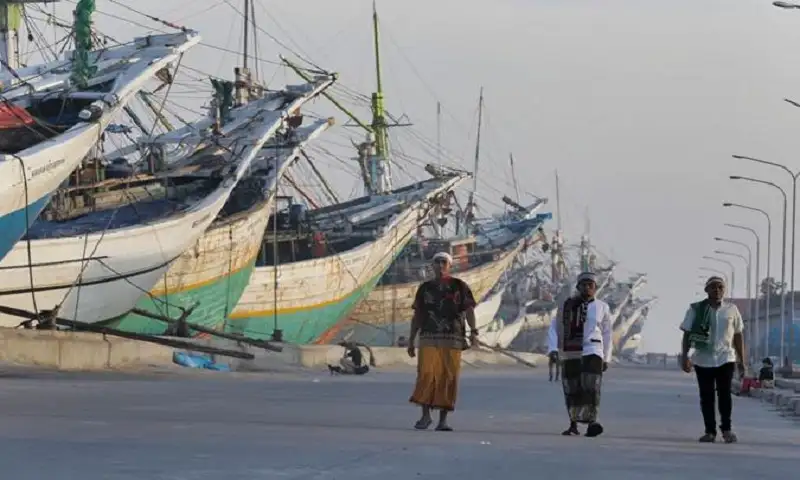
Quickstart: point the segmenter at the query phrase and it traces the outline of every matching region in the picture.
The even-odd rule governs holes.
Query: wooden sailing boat
[[[267,179],[255,174],[243,180],[239,198],[233,197],[202,236],[174,262],[149,293],[140,297],[135,308],[151,314],[132,313],[105,323],[109,326],[138,333],[162,334],[169,330],[168,325],[157,317],[180,318],[190,323],[221,331],[226,318],[236,304],[249,280],[261,244],[260,239],[263,235],[277,196],[277,182],[299,155],[303,146],[330,126],[330,121],[318,121],[296,129],[291,142],[285,144],[279,140],[266,145],[270,152],[266,171]]]
[[[250,337],[279,339],[294,343],[307,343],[320,340],[321,335],[345,317],[374,286],[411,237],[421,221],[438,216],[449,200],[448,193],[469,175],[465,172],[448,171],[428,165],[426,169],[434,178],[392,190],[389,163],[389,141],[384,109],[381,77],[377,11],[373,7],[373,23],[377,84],[377,90],[372,96],[372,124],[368,126],[342,107],[343,111],[368,132],[368,140],[359,146],[359,161],[368,195],[343,203],[304,212],[300,205],[290,205],[286,212],[302,212],[302,217],[279,228],[277,221],[267,230],[258,264],[247,288],[228,322],[227,330]]]
[[[439,251],[449,252],[454,258],[453,273],[469,284],[476,299],[483,299],[510,267],[519,253],[531,246],[543,222],[550,218],[550,214],[535,214],[546,203],[546,199],[537,199],[531,206],[523,206],[507,197],[502,200],[512,208],[511,212],[500,217],[481,220],[475,218],[475,192],[477,188],[477,179],[475,178],[463,218],[466,225],[470,230],[466,235],[460,234],[461,226],[459,221],[456,236],[447,239],[437,238],[431,239],[419,238],[407,248],[380,281],[377,287],[357,306],[349,317],[333,327],[321,340],[345,339],[372,345],[393,345],[399,337],[408,335],[415,293],[421,282],[430,277],[430,258]],[[478,130],[475,154],[475,175],[477,175],[480,153],[480,136],[483,102],[483,88],[479,100]]]
[[[235,194],[201,237],[171,264],[169,269],[146,295],[141,296],[136,305],[136,311],[104,323],[109,326],[125,331],[150,334],[175,333],[162,318],[173,318],[211,329],[222,330],[226,319],[238,301],[248,282],[261,244],[261,240],[277,198],[278,182],[298,156],[303,146],[331,126],[332,120],[317,121],[302,127],[303,116],[298,114],[300,106],[326,89],[335,78],[326,72],[318,72],[317,78],[306,77],[307,85],[288,88],[294,99],[279,103],[283,109],[283,131],[263,147],[262,170],[243,180],[239,197]],[[242,104],[249,102],[252,95],[260,93],[263,89],[251,81],[251,73],[248,67],[248,27],[251,23],[252,2],[245,0],[243,67],[236,70],[236,96]],[[251,121],[264,121],[256,115]],[[182,134],[176,132],[176,137],[182,138]],[[195,332],[178,332],[189,335]]]
[[[34,224],[25,241],[20,242],[0,264],[0,271],[10,274],[0,286],[0,304],[30,311],[45,310],[62,318],[90,323],[108,322],[127,314],[143,294],[153,288],[176,259],[201,237],[229,200],[243,189],[237,187],[266,143],[285,123],[284,119],[295,115],[301,106],[333,82],[329,75],[302,89],[275,92],[248,104],[225,110],[225,122],[220,126],[211,119],[204,119],[153,141],[162,145],[178,138],[183,145],[196,144],[193,154],[174,163],[166,172],[149,176],[149,181],[140,176],[133,190],[113,180],[90,185],[83,194],[91,196],[92,207],[75,209],[70,216],[54,221],[39,220]],[[267,191],[273,190],[288,164],[288,160],[279,156],[277,163],[271,164],[263,182]],[[19,320],[0,315],[0,321],[10,326]],[[128,198],[138,195],[149,199],[130,203]],[[110,190],[114,183],[123,189]]]
[[[627,358],[631,358],[636,354],[641,342],[641,333],[650,308],[656,303],[658,299],[654,297],[653,298],[639,299],[633,302],[622,316],[628,317],[625,321],[631,325],[627,333],[614,341],[614,354],[619,357]]]
[[[640,312],[648,309],[651,304],[655,302],[655,298],[644,301],[635,299],[636,292],[646,283],[646,277],[642,274],[630,279],[629,283],[623,285],[622,301],[615,305],[616,308],[612,315],[613,325],[612,332],[614,347],[618,350],[622,345],[623,339],[627,337],[630,330],[637,319]],[[634,307],[631,315],[623,315],[621,314],[629,305]]]
[[[122,45],[92,49],[90,21],[95,2],[81,0],[76,7],[74,28],[75,50],[66,53],[63,60],[26,67],[19,67],[17,38],[22,3],[33,3],[29,0],[5,0],[0,3],[0,16],[7,27],[0,31],[3,69],[0,75],[0,174],[0,260],[8,253],[47,204],[53,191],[72,173],[97,142],[108,125],[154,74],[159,72],[200,41],[199,35],[189,29],[177,33],[143,37]]]

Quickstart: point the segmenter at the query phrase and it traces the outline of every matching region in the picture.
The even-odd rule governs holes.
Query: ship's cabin
[[[362,198],[326,207],[311,209],[303,202],[292,196],[276,196],[276,213],[271,215],[263,237],[261,248],[257,260],[257,266],[273,266],[277,257],[277,265],[317,259],[344,253],[376,239],[380,234],[380,228],[385,222],[385,218],[379,218],[375,221],[356,224],[347,222],[344,217],[345,212],[359,203],[366,203]],[[337,217],[342,214],[341,221],[331,222],[327,217]]]

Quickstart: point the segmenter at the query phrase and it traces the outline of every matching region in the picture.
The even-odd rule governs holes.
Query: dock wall
[[[62,370],[100,370],[122,368],[127,366],[172,363],[172,348],[150,343],[91,333],[55,331],[0,329],[0,362]]]
[[[172,364],[173,348],[151,343],[92,333],[9,329],[0,329],[0,362],[4,363],[71,371],[107,370],[141,366]],[[193,343],[249,352],[256,357],[252,360],[244,360],[220,356],[216,360],[229,364],[234,371],[267,371],[289,367],[322,368],[329,364],[337,365],[345,350],[335,345],[283,345],[283,352],[275,353],[230,341],[193,340]],[[546,364],[545,356],[539,354],[515,352],[509,355],[485,350],[465,350],[462,355],[462,364],[466,366],[509,366],[525,364],[536,365]],[[418,359],[409,357],[405,348],[393,347],[374,347],[369,350],[361,346],[365,363],[370,363],[377,367],[415,367]],[[370,362],[371,354],[375,358]]]

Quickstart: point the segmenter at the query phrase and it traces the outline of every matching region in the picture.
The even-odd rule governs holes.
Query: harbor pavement
[[[660,369],[612,367],[606,375],[600,417],[607,431],[598,438],[562,437],[566,416],[560,384],[547,382],[546,369],[516,368],[490,370],[464,369],[458,407],[451,420],[455,432],[414,431],[411,427],[419,412],[408,403],[414,371],[377,371],[362,377],[331,377],[320,372],[253,374],[166,370],[160,373],[56,373],[0,369],[0,461],[2,477],[17,480],[66,479],[241,480],[272,479],[504,479],[559,478],[626,479],[800,479],[800,424],[771,410],[757,399],[735,398],[734,427],[741,441],[737,444],[697,444],[696,439],[702,432],[699,404],[692,376]]]

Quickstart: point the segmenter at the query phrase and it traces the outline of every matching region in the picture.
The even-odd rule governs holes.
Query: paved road
[[[593,479],[800,479],[800,426],[752,399],[735,400],[735,427],[741,442],[735,445],[701,445],[695,442],[702,429],[692,378],[676,372],[616,368],[607,375],[601,416],[607,432],[599,438],[560,437],[566,418],[558,385],[548,383],[542,371],[518,370],[499,372],[474,371],[464,373],[459,409],[451,420],[456,432],[412,431],[417,412],[406,402],[413,374],[406,372],[377,373],[363,378],[332,377],[307,373],[248,376],[212,372],[184,375],[0,374],[0,466],[3,478],[18,480],[54,478],[90,480],[101,479],[171,480],[340,479],[485,479],[577,478],[591,468]]]

